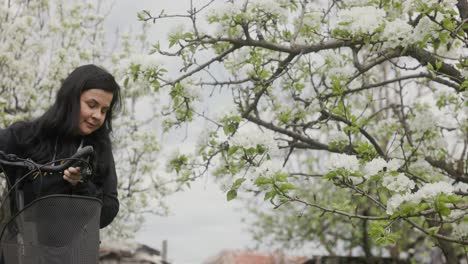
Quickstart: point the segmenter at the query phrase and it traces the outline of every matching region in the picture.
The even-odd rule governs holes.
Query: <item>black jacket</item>
[[[94,165],[93,175],[90,180],[73,186],[68,182],[63,179],[62,175],[53,174],[40,177],[29,177],[22,182],[21,187],[23,189],[25,205],[40,197],[51,194],[71,194],[89,196],[98,198],[102,201],[103,205],[101,212],[100,227],[102,228],[110,224],[117,214],[119,209],[119,203],[117,193],[117,179],[114,161],[111,150],[109,150],[108,164],[105,164],[98,169]],[[6,129],[0,129],[0,150],[8,154],[14,154],[22,158],[26,158],[25,151],[22,147],[19,129],[31,129],[24,125],[22,126],[12,126]],[[11,184],[17,179],[28,171],[10,168],[5,168],[5,172]],[[59,158],[67,158],[65,157],[56,157]],[[49,160],[52,160],[52,155]]]

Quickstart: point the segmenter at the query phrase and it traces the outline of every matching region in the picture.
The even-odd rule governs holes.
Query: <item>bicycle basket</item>
[[[50,195],[35,200],[14,216],[3,228],[0,239],[3,258],[5,264],[94,264],[98,262],[99,254],[99,225],[102,202],[95,198],[65,195]]]

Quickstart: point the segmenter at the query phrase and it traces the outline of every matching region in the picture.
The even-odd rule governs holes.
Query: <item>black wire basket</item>
[[[99,226],[102,203],[99,199],[81,196],[63,195],[50,195],[38,199],[32,202],[17,213],[3,226],[0,238],[0,245],[2,252],[2,259],[0,263],[11,264],[93,264],[98,263],[99,255]]]

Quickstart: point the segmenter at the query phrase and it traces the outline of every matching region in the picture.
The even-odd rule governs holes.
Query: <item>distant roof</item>
[[[252,251],[222,251],[221,253],[205,262],[203,264],[301,264],[307,261],[308,257],[300,257],[286,256],[282,254],[278,253],[273,253],[269,254]]]
[[[121,244],[114,245],[104,245],[99,248],[100,256],[99,258],[101,262],[105,263],[105,261],[115,260],[119,260],[121,262],[141,263],[156,264],[170,264],[166,261],[163,261],[159,250],[150,247],[146,245],[138,244],[131,245]]]

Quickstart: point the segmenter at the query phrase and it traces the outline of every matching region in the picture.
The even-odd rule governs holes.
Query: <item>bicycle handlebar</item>
[[[38,164],[30,160],[22,159],[13,154],[7,154],[0,150],[0,164],[3,165],[28,168],[29,170],[38,169],[42,171],[49,172],[59,172],[71,167],[80,159],[84,157],[93,153],[93,146],[85,146],[77,151],[76,153],[69,158],[65,159],[64,163],[57,165],[46,165]]]

